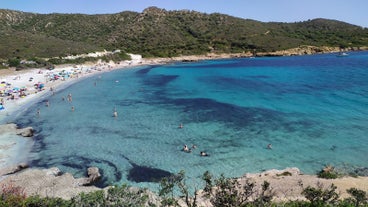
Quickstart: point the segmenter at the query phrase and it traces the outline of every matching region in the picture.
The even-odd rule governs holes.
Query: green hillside
[[[55,57],[101,50],[108,50],[121,49],[126,52],[142,54],[146,57],[165,57],[194,54],[202,54],[210,52],[222,52],[229,53],[253,51],[269,52],[297,47],[301,45],[346,47],[368,46],[368,29],[335,20],[317,19],[294,23],[279,23],[275,22],[265,23],[253,20],[236,18],[231,16],[220,14],[206,14],[193,11],[167,11],[159,8],[151,7],[140,13],[127,11],[122,13],[101,15],[67,14],[37,14],[6,10],[0,10],[0,59],[5,59],[17,57],[21,58],[44,57]]]

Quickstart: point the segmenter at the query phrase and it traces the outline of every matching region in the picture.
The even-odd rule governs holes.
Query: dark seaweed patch
[[[165,86],[169,83],[174,80],[180,76],[174,75],[156,75],[152,76],[149,76],[145,78],[144,83],[146,85],[156,87],[161,87]]]
[[[145,166],[139,165],[133,162],[127,157],[124,155],[120,155],[129,162],[132,166],[132,167],[129,171],[127,179],[138,183],[141,182],[160,182],[163,178],[172,176],[173,174],[167,171],[156,168]]]

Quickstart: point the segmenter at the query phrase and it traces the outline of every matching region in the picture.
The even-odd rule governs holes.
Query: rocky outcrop
[[[97,167],[90,167],[87,169],[87,173],[88,177],[86,178],[79,178],[78,181],[78,185],[81,186],[88,186],[92,185],[98,181],[101,177],[101,173],[100,175],[99,170]]]
[[[22,128],[18,128],[16,124],[10,123],[11,124],[0,125],[0,134],[4,134],[7,133],[19,135],[25,137],[32,137],[34,134],[34,129],[31,127]]]
[[[322,47],[312,46],[300,46],[300,47],[277,51],[273,52],[258,53],[255,55],[260,56],[293,56],[306,55],[317,54],[330,53],[337,52],[341,49],[338,47],[326,47],[320,46]]]
[[[24,137],[32,137],[34,133],[34,131],[32,127],[25,127],[27,128],[17,129],[16,134],[19,135],[23,136]]]
[[[53,167],[49,169],[44,170],[46,171],[46,175],[51,175],[56,177],[62,175],[62,173],[59,168],[55,167]]]
[[[8,167],[0,170],[0,176],[13,174],[18,172],[29,167],[30,166],[26,163],[20,163],[20,164]]]
[[[101,189],[94,186],[83,186],[79,185],[81,178],[77,179],[73,177],[71,173],[62,173],[58,168],[54,167],[49,169],[34,169],[30,168],[19,172],[14,174],[10,174],[1,178],[0,181],[0,186],[10,183],[14,186],[18,186],[22,188],[26,192],[27,196],[38,195],[42,197],[59,197],[65,199],[69,199],[83,192],[87,193]],[[96,168],[91,171],[91,176],[96,173]],[[91,177],[90,180],[94,180]]]

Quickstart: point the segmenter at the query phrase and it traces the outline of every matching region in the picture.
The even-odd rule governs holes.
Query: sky
[[[168,10],[181,10],[185,9],[208,13],[220,13],[242,18],[256,20],[264,22],[294,22],[305,21],[310,19],[321,18],[333,19],[368,28],[368,0],[0,0],[0,9],[7,9],[45,14],[50,13],[72,13],[95,14],[103,14],[116,13],[124,11],[131,11],[142,12],[146,7],[154,6]]]

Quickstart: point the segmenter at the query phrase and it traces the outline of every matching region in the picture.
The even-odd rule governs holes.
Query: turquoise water
[[[273,168],[299,167],[304,173],[314,173],[326,164],[349,167],[368,167],[368,52],[351,53],[349,57],[339,58],[333,55],[217,60],[144,67],[115,71],[81,81],[49,97],[50,107],[45,107],[45,99],[33,106],[14,121],[23,126],[33,126],[37,131],[35,143],[29,155],[29,162],[36,167],[49,167],[56,166],[65,171],[72,172],[76,177],[84,175],[87,167],[96,166],[102,169],[104,179],[99,185],[126,183],[137,186],[158,187],[150,181],[156,176],[162,176],[184,170],[190,181],[195,182],[207,170],[216,175],[223,173],[227,176],[240,176],[248,172],[258,172]],[[181,151],[184,144],[198,146],[190,154]],[[70,93],[73,98],[72,103],[61,100]],[[205,151],[211,156],[205,157],[199,156],[199,151]],[[116,119],[111,116],[115,107],[119,115]],[[41,116],[36,116],[37,108],[41,110]],[[271,150],[265,148],[269,143],[273,145]],[[180,122],[184,125],[183,129],[178,128]],[[73,105],[76,111],[70,110]]]

